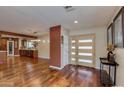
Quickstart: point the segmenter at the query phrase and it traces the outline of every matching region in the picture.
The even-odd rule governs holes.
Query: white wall
[[[124,48],[117,48],[115,52],[116,52],[116,60],[119,65],[117,68],[117,72],[116,79],[117,77],[116,81],[116,85],[119,86],[124,86]]]
[[[49,32],[48,34],[43,35],[37,39],[40,39],[41,40],[38,45],[38,57],[42,58],[46,58],[49,59],[50,57],[50,47],[49,38],[50,40]]]
[[[95,46],[96,50],[96,68],[100,68],[99,67],[100,62],[99,57],[106,57],[106,53],[107,39],[107,32],[105,27],[97,27],[97,28],[83,29],[79,31],[72,31],[70,32],[70,36],[74,35],[87,34],[95,33],[96,35],[96,40],[95,38],[96,44]]]
[[[68,48],[69,35],[68,31],[67,31],[63,28],[61,28],[61,36],[63,36],[63,44],[61,44],[61,66],[62,68],[70,62],[68,62],[69,60],[68,56],[69,58],[68,54],[69,55],[68,51],[69,47]]]
[[[116,48],[115,52],[116,56],[116,61],[119,65],[117,68],[116,82],[116,85],[119,86],[124,86],[124,74],[123,76],[124,68],[124,48]],[[118,10],[118,11],[116,11],[108,25],[112,22],[112,21],[121,8],[121,6]],[[119,27],[118,29],[120,29]],[[114,73],[113,71],[112,73]]]

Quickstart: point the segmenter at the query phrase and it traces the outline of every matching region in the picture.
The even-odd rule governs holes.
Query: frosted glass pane
[[[92,63],[92,60],[80,59],[77,61],[81,62]]]
[[[75,49],[74,45],[73,47],[72,45],[72,49]]]
[[[92,39],[89,39],[85,40],[79,40],[80,43],[91,42],[92,42]]]
[[[78,55],[85,56],[92,56],[92,53],[78,53]]]
[[[75,55],[75,52],[72,52],[72,55]]]
[[[92,49],[92,46],[79,46],[79,49]]]
[[[72,61],[75,61],[77,59],[73,58],[72,57]]]
[[[72,39],[72,43],[75,43],[77,41],[73,40]]]

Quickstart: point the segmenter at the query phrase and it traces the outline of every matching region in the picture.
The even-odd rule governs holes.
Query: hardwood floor
[[[0,59],[0,86],[6,86],[13,87],[11,86],[18,87],[54,87],[97,87],[102,86],[99,79],[99,71],[95,69],[86,67],[80,66],[75,67],[74,65],[68,65],[66,66],[60,71],[53,69],[49,68],[48,61],[49,60],[35,59],[24,57],[8,57],[5,59]]]

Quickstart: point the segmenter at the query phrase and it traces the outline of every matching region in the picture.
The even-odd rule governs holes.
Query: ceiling
[[[63,6],[32,6],[28,7],[24,6],[0,6],[0,30],[5,31],[15,32],[20,33],[32,35],[36,35],[40,35],[46,32],[48,32],[50,27],[53,26],[57,25],[61,25],[66,29],[70,31],[74,31],[84,29],[101,26],[106,26],[115,12],[120,8],[116,6],[88,6],[72,7],[74,8],[73,11],[67,12],[64,8]],[[78,21],[78,24],[74,24],[75,19],[76,20]],[[34,32],[38,32],[36,33],[34,34]]]

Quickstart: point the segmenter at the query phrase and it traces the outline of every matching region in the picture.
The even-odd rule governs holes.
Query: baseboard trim
[[[19,55],[13,55],[16,56],[21,56]]]
[[[100,67],[93,67],[96,69],[100,69]]]
[[[0,52],[6,52],[8,51],[3,51],[1,50]]]
[[[63,68],[59,67],[53,66],[50,65],[49,67],[54,69],[61,70]]]
[[[51,58],[48,57],[38,56],[38,58],[49,59]]]

